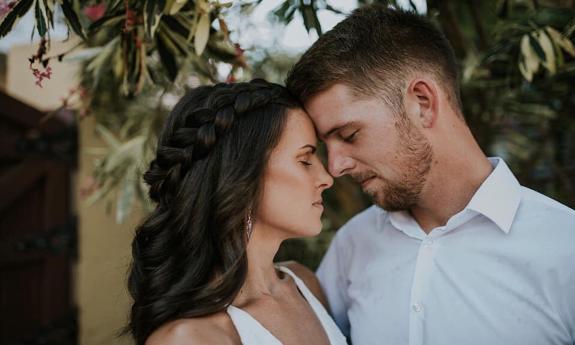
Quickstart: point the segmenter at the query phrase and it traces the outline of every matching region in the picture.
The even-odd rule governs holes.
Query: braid
[[[223,136],[231,128],[235,119],[256,109],[264,107],[272,103],[289,107],[294,107],[293,99],[288,94],[286,89],[277,84],[273,84],[261,79],[255,79],[248,83],[228,84],[221,83],[213,86],[213,91],[206,101],[204,106],[187,113],[184,118],[183,126],[175,130],[172,136],[167,144],[158,146],[156,159],[151,162],[150,168],[144,175],[144,179],[150,186],[150,198],[156,202],[168,204],[177,190],[177,186],[181,181],[183,176],[192,167],[193,163],[206,157],[217,142],[218,137]]]
[[[162,324],[175,319],[205,315],[220,311],[229,305],[243,284],[247,273],[246,240],[244,217],[250,207],[257,207],[267,158],[278,142],[286,120],[287,109],[299,107],[299,103],[281,86],[261,80],[254,80],[248,83],[220,84],[193,89],[180,100],[169,115],[159,140],[156,155],[143,179],[150,186],[149,195],[158,205],[138,228],[132,246],[133,261],[128,286],[134,300],[128,329],[139,344],[143,344],[148,336]]]

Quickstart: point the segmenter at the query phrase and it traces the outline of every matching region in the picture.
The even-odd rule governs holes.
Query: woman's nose
[[[319,181],[319,187],[322,191],[329,188],[333,185],[334,180],[332,176],[328,173],[326,169],[322,166],[321,173]]]

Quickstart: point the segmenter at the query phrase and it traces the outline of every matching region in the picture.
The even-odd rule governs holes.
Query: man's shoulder
[[[517,216],[520,220],[537,223],[542,222],[547,223],[548,226],[557,225],[554,227],[559,227],[568,226],[571,231],[575,232],[575,211],[567,206],[545,195],[526,187],[522,187],[522,198],[520,206]]]
[[[355,238],[361,237],[362,234],[368,235],[377,229],[381,221],[387,216],[387,212],[376,205],[372,205],[366,209],[349,219],[337,232],[337,237],[341,238],[345,238],[352,236]]]
[[[575,257],[575,223],[575,211],[568,207],[542,194],[528,188],[522,186],[522,197],[521,202],[516,214],[511,231],[512,236],[518,241],[523,244],[524,248],[530,248],[532,253],[542,253],[539,257],[541,262],[547,262],[549,266],[558,265],[567,259],[570,260]],[[542,248],[552,248],[552,250],[541,251]]]

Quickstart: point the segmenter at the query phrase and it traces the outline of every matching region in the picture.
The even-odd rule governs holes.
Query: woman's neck
[[[272,229],[264,229],[263,226],[254,225],[253,231],[247,245],[248,270],[245,282],[233,304],[240,305],[248,303],[260,297],[267,296],[271,297],[279,292],[279,288],[284,281],[279,277],[273,261],[276,254],[280,246],[284,239],[279,236],[279,232]]]

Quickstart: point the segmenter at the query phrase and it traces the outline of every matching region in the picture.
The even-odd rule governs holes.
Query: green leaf
[[[538,36],[538,41],[545,54],[545,61],[542,63],[552,75],[556,73],[557,67],[556,57],[553,43],[548,35],[545,30],[541,30],[537,32]]]
[[[120,186],[116,207],[116,223],[122,223],[130,213],[135,199],[136,189],[136,182],[134,179],[133,174],[129,173],[130,174],[125,175]]]
[[[534,33],[528,35],[529,41],[529,43],[534,51],[542,62],[546,62],[546,58],[545,53],[537,39],[536,40],[533,36]]]
[[[106,158],[103,168],[105,172],[111,172],[119,170],[124,165],[132,163],[136,159],[142,156],[144,147],[145,140],[145,136],[137,136],[123,143],[117,148],[112,150]]]
[[[218,2],[217,5],[219,8],[231,8],[233,5],[233,0],[228,1],[230,2]]]
[[[166,10],[168,11],[169,15],[174,15],[180,11],[186,4],[188,0],[169,0],[167,5],[165,9]]]
[[[38,31],[38,34],[42,37],[44,37],[47,31],[47,22],[44,14],[40,6],[44,6],[43,1],[41,0],[37,0],[36,2],[35,9],[35,13],[36,27]]]
[[[124,65],[122,55],[122,51],[119,49],[115,49],[115,51],[112,57],[111,56],[112,64],[112,70],[115,78],[120,79],[123,75],[125,71],[124,70]]]
[[[172,52],[176,56],[188,56],[189,52],[189,42],[182,36],[165,25],[165,24],[162,20],[162,28],[161,32],[163,40],[166,45]]]
[[[115,136],[112,132],[102,125],[101,124],[97,124],[95,128],[96,131],[103,140],[109,147],[113,149],[117,149],[121,146],[121,142]]]
[[[553,28],[548,26],[546,29],[547,32],[555,43],[556,45],[560,47],[573,57],[575,57],[575,47],[568,37],[563,36],[563,35]]]
[[[44,13],[46,17],[49,26],[53,28],[54,28],[53,14],[54,8],[54,2],[49,0],[41,0],[42,2]]]
[[[530,82],[533,80],[534,74],[538,71],[540,62],[535,52],[530,44],[531,34],[525,34],[522,38],[520,43],[521,53],[520,58],[519,69],[524,78]]]
[[[344,12],[328,4],[326,4],[326,10],[328,10],[334,13],[344,15],[342,14],[346,14]]]
[[[195,3],[196,9],[199,13],[203,13],[208,14],[210,11],[210,6],[208,2],[208,0],[196,0]]]
[[[161,62],[167,73],[169,80],[173,82],[176,78],[178,73],[178,66],[175,58],[173,53],[169,50],[165,41],[165,37],[162,35],[156,37],[156,42]]]
[[[86,71],[93,73],[93,87],[95,88],[98,84],[101,78],[102,71],[109,65],[113,52],[117,49],[119,49],[118,45],[119,43],[120,37],[116,36],[103,47],[101,47],[101,51],[88,63],[86,67]]]
[[[109,7],[109,11],[112,13],[122,8],[122,5],[124,5],[125,0],[117,0]]]
[[[509,14],[509,5],[508,0],[499,0],[496,6],[496,11],[497,17],[502,18],[500,19],[507,18]]]
[[[306,29],[309,33],[313,27],[316,31],[319,36],[323,35],[322,34],[322,30],[321,25],[317,16],[316,9],[311,5],[303,5],[300,9]]]
[[[88,31],[89,35],[91,35],[97,31],[103,26],[112,27],[114,26],[122,23],[125,17],[124,13],[114,13],[114,14],[102,17],[100,19],[93,23],[88,27]]]
[[[70,0],[62,0],[61,5],[64,15],[66,18],[73,31],[81,37],[81,38],[86,39],[84,31],[81,25],[78,17],[71,4]]]
[[[295,13],[298,8],[298,4],[288,0],[284,2],[277,8],[272,12],[274,16],[278,19],[283,23],[286,24],[290,23],[293,19]]]
[[[147,35],[151,38],[153,38],[160,22],[160,20],[163,14],[165,3],[164,1],[150,0],[146,0],[145,5],[144,18],[144,22],[146,30]]]
[[[0,37],[6,36],[12,29],[15,24],[20,18],[26,14],[33,4],[35,0],[22,0],[17,2],[13,9],[6,15],[0,24]]]
[[[199,56],[202,54],[207,44],[209,36],[211,20],[210,22],[210,13],[201,13],[196,30],[194,40],[195,53]]]
[[[55,8],[55,6],[56,0],[44,0],[44,2],[45,6],[48,11],[49,12],[53,12]]]
[[[182,42],[187,40],[190,33],[191,22],[183,18],[186,17],[179,15],[175,16],[164,16],[162,19],[162,27],[165,29],[169,29],[169,31],[179,35],[183,40]],[[189,44],[187,42],[182,45],[185,47]],[[169,36],[174,36],[171,32]]]
[[[85,200],[86,204],[89,206],[93,205],[98,201],[106,196],[113,188],[116,184],[112,183],[107,183],[107,184],[99,188]]]

